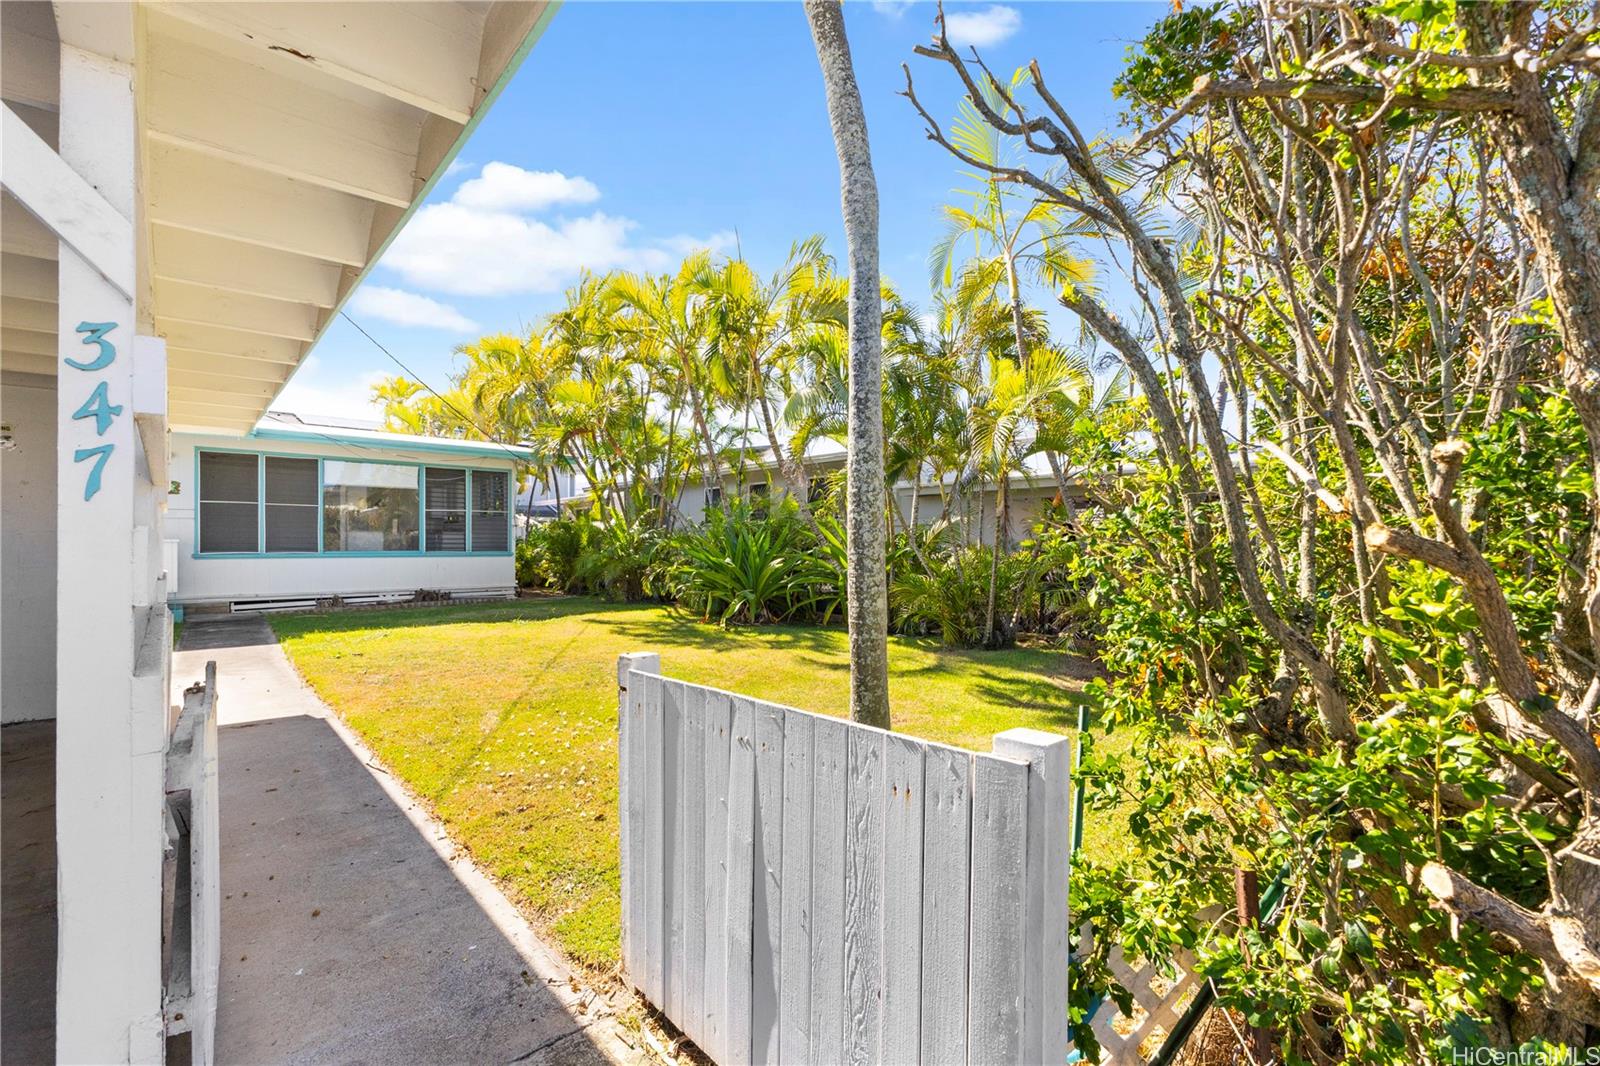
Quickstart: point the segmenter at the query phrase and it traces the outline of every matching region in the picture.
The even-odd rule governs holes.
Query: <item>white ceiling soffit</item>
[[[139,4],[137,80],[143,133],[141,290],[150,313],[141,325],[168,339],[170,422],[174,427],[242,431],[254,426],[358,282],[431,187],[553,14],[557,3],[538,0],[483,2],[157,2]],[[7,195],[3,204],[4,366],[53,373],[54,239]],[[4,23],[0,94],[47,143],[56,144],[58,49],[52,5],[36,0],[0,2]]]

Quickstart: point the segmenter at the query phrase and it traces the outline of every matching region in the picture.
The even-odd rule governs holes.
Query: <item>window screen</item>
[[[471,479],[472,501],[472,551],[509,551],[509,472],[474,470]]]
[[[265,460],[265,499],[264,520],[266,552],[316,552],[318,548],[318,479],[317,460],[268,456]]]
[[[425,550],[429,552],[460,552],[466,550],[467,471],[444,468],[428,468],[426,472],[425,517]]]
[[[199,551],[203,553],[259,552],[259,457],[255,455],[213,452],[200,452],[199,461]]]
[[[418,468],[413,466],[327,460],[323,465],[323,551],[416,551],[419,547],[419,497]]]

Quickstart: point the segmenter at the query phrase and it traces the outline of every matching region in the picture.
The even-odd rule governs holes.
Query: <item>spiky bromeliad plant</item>
[[[756,516],[742,500],[708,513],[705,525],[678,538],[676,545],[678,557],[672,571],[672,584],[680,602],[719,624],[778,622],[809,611],[821,602],[837,602],[835,571],[818,552],[814,537],[799,518],[795,505],[786,499],[763,516]]]

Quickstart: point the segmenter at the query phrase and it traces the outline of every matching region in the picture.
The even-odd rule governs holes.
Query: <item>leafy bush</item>
[[[775,622],[815,610],[825,622],[842,594],[832,562],[820,552],[814,536],[800,519],[792,502],[784,501],[759,517],[742,501],[733,501],[727,509],[709,511],[704,525],[675,539],[669,589],[684,605],[721,624]]]
[[[635,602],[657,593],[652,577],[656,570],[656,557],[666,541],[663,532],[646,518],[617,515],[605,523],[592,525],[575,568],[576,575],[589,589],[616,600]]]
[[[595,528],[594,524],[587,517],[560,518],[532,526],[516,548],[516,571],[519,584],[528,587],[541,587],[567,592],[582,592],[585,587],[580,574],[580,562]]]
[[[897,627],[906,634],[938,633],[944,645],[980,647],[984,641],[993,552],[989,546],[973,545],[953,549],[947,553],[927,556],[927,569],[905,565],[894,575],[890,591],[891,613]],[[1034,594],[1034,562],[1027,554],[1003,554],[999,562],[995,606],[996,630],[1002,644],[1014,639],[1017,617]]]

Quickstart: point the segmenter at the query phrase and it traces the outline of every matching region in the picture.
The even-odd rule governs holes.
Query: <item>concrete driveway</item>
[[[543,943],[495,886],[465,859],[453,859],[453,844],[297,676],[262,618],[191,620],[172,665],[175,691],[202,676],[206,660],[217,661],[221,799],[222,953],[216,1051],[222,1063],[596,1063],[632,1061],[638,1057],[621,1039],[607,1003],[582,989],[558,955]]]

